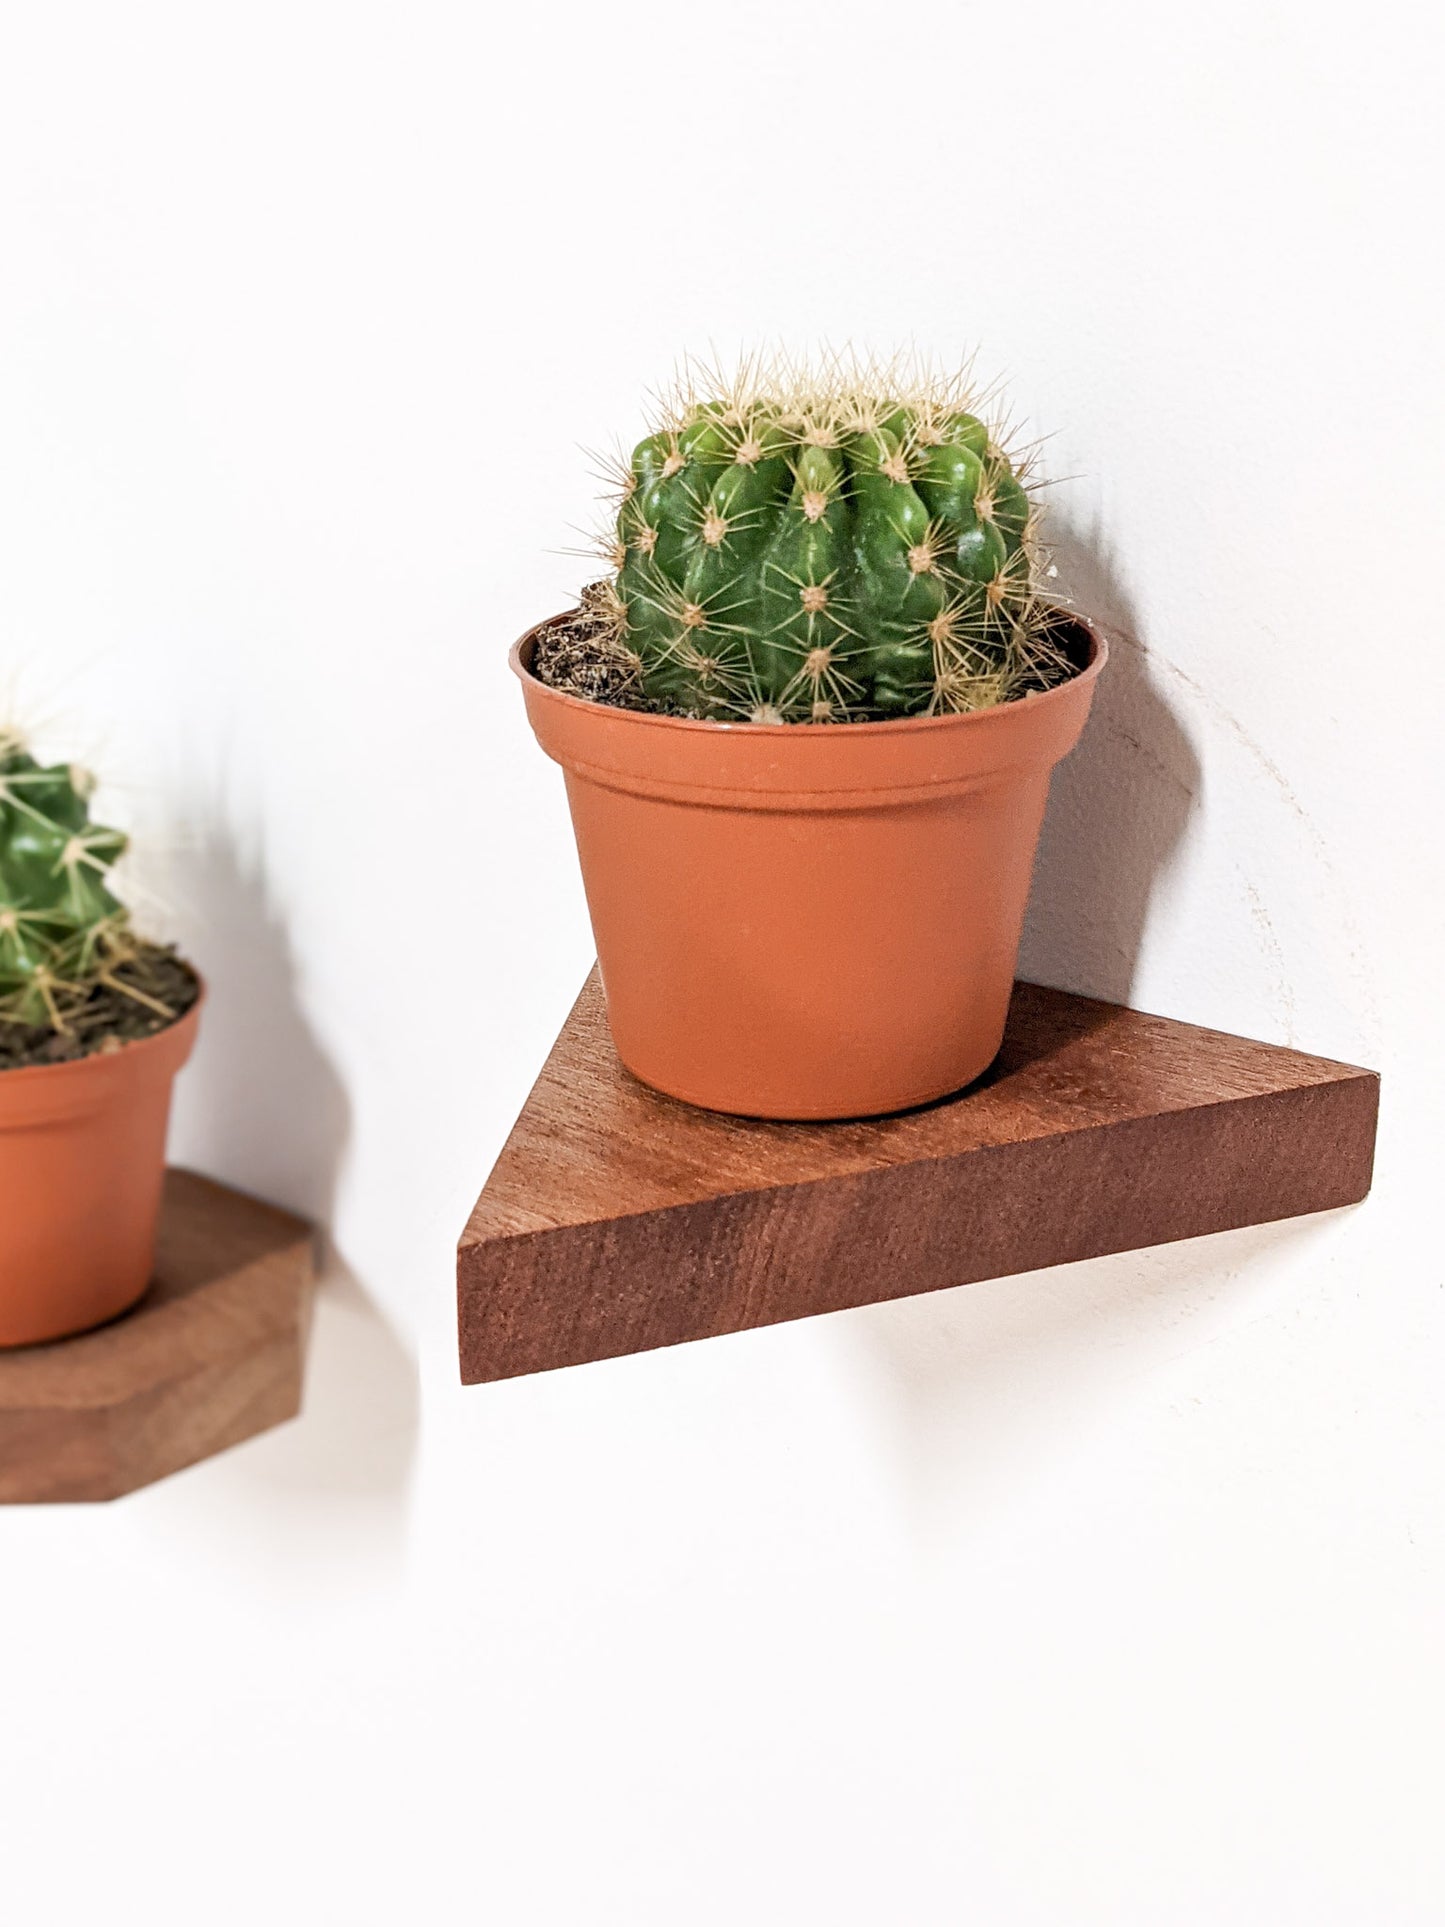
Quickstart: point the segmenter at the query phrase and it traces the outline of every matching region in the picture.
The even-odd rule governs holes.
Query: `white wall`
[[[293,4],[13,8],[0,53],[0,659],[51,742],[104,761],[108,807],[146,840],[136,879],[211,976],[214,1004],[177,1121],[177,1154],[335,1222],[305,1421],[114,1507],[0,1516],[0,1911],[19,1927],[496,1922],[496,1927],[935,1927],[935,1923],[1427,1923],[1442,1918],[1442,1386],[1439,622],[1429,589],[1440,488],[1437,84],[1421,5],[965,6],[622,1],[598,8]],[[1050,817],[1025,959],[1036,976],[1384,1068],[1378,1191],[1365,1208],[524,1382],[456,1386],[450,1247],[590,958],[559,778],[529,740],[503,652],[519,629],[568,600],[582,566],[557,551],[592,514],[585,446],[633,434],[642,393],[681,349],[820,337],[981,354],[1048,445],[1066,569],[1088,605],[1130,631]]]

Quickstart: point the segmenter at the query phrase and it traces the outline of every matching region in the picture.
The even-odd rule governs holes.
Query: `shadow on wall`
[[[323,1261],[301,1419],[226,1457],[232,1482],[284,1488],[298,1499],[353,1500],[400,1528],[418,1421],[416,1365],[330,1241],[336,1194],[350,1131],[350,1105],[344,1086],[302,1011],[287,931],[268,895],[259,862],[243,860],[232,837],[214,820],[171,860],[168,886],[178,905],[176,936],[207,979],[208,1001],[193,1066],[178,1084],[173,1144],[183,1161],[304,1215],[321,1230]]]
[[[1139,1380],[1163,1374],[1178,1357],[1224,1338],[1244,1318],[1258,1317],[1297,1288],[1301,1258],[1328,1236],[1332,1215],[1242,1228],[1130,1254],[1009,1277],[853,1312],[834,1322],[850,1365],[860,1356],[878,1400],[880,1440],[893,1463],[903,1509],[924,1542],[955,1534],[1069,1463],[1100,1413],[1139,1400]]]
[[[1132,608],[1110,551],[1097,531],[1087,537],[1056,513],[1048,524],[1062,592],[1104,629],[1112,651],[1082,741],[1054,774],[1020,956],[1019,975],[1026,979],[1122,1003],[1130,998],[1152,898],[1168,870],[1199,800],[1202,773],[1192,745],[1152,678],[1146,654],[1139,644]]]

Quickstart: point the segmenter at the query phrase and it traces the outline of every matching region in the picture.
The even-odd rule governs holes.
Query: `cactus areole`
[[[194,973],[168,952],[138,940],[108,878],[127,841],[121,833],[89,821],[89,776],[69,765],[41,766],[13,731],[0,731],[0,1348],[61,1338],[118,1316],[145,1293],[152,1271],[172,1082],[194,1043],[201,990]]]
[[[897,1111],[956,1091],[987,1069],[1000,1044],[1050,772],[1082,731],[1106,650],[1088,624],[1041,594],[1038,520],[1023,470],[962,385],[836,365],[823,381],[749,369],[732,385],[679,399],[636,447],[619,482],[611,578],[586,592],[581,609],[529,632],[512,654],[541,747],[564,767],[614,1043],[629,1070],[668,1095],[721,1111],[768,1118],[825,1119]]]

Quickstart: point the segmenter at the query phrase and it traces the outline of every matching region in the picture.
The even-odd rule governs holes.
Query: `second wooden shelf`
[[[314,1273],[313,1232],[297,1217],[195,1173],[174,1169],[167,1172],[154,1283],[138,1307],[106,1326],[52,1343],[0,1353],[0,1503],[46,1503],[105,1500],[122,1496],[296,1416],[300,1405]]]

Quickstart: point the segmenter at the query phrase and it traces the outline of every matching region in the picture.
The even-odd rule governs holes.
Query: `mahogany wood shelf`
[[[104,1328],[50,1344],[0,1353],[0,1503],[88,1501],[117,1498],[293,1417],[298,1414],[314,1272],[312,1232],[300,1219],[196,1174],[172,1169],[167,1175],[154,1285],[137,1308]]]
[[[612,1047],[596,972],[586,984],[469,1219],[458,1252],[459,1345],[463,1383],[501,1379],[1351,1204],[1365,1197],[1371,1182],[1379,1083],[1376,1073],[1028,984],[1017,985],[1002,1053],[987,1077],[956,1098],[892,1118],[827,1124],[784,1124],[719,1117],[651,1092],[621,1068]]]

